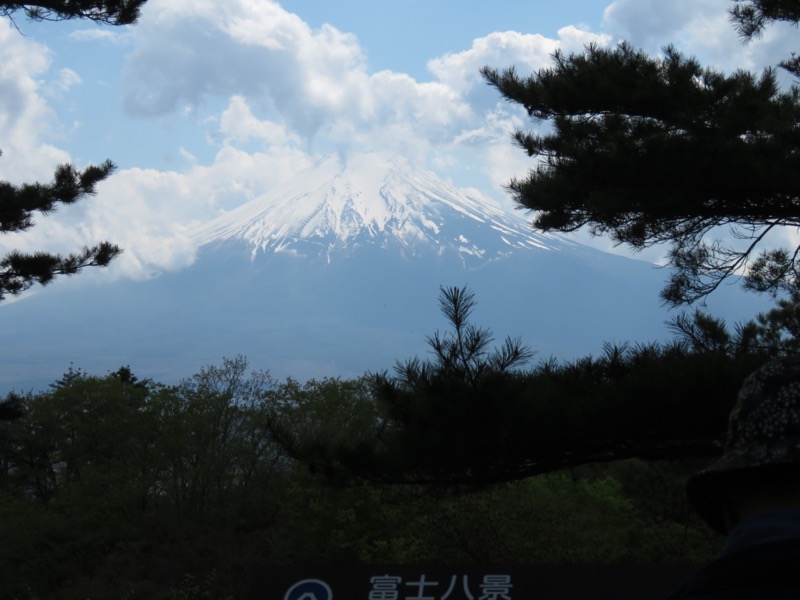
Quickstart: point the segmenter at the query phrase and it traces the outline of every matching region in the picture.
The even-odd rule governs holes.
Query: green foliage
[[[5,473],[0,491],[5,501],[2,509],[16,512],[21,521],[3,519],[3,544],[0,553],[18,567],[2,574],[11,591],[13,582],[20,581],[37,591],[36,586],[53,589],[81,579],[115,542],[131,535],[132,525],[151,499],[153,475],[148,462],[151,446],[149,427],[141,411],[151,390],[123,383],[114,377],[98,378],[81,375],[73,377],[69,385],[55,386],[51,392],[24,398],[24,416],[5,425],[2,436]],[[20,560],[28,554],[35,560]]]
[[[369,377],[365,377],[355,380],[330,379],[310,380],[302,385],[290,378],[276,390],[269,414],[268,425],[272,437],[289,456],[306,464],[314,471],[319,471],[332,478],[343,474],[343,463],[357,462],[378,443],[383,424],[379,410],[372,395]]]
[[[21,398],[22,417],[0,424],[0,513],[9,517],[0,523],[0,566],[0,576],[9,594],[22,595],[26,587],[47,598],[46,590],[72,589],[75,597],[111,597],[109,590],[128,589],[127,582],[137,582],[130,597],[154,597],[143,591],[154,586],[177,585],[179,575],[206,573],[216,565],[243,570],[221,554],[233,544],[226,528],[256,531],[270,524],[277,509],[285,467],[280,450],[271,443],[266,432],[266,405],[273,381],[265,373],[248,373],[246,360],[239,357],[205,369],[179,386],[167,387],[138,379],[126,366],[101,379],[72,369],[46,392]],[[199,537],[218,549],[197,557],[189,548]],[[248,535],[236,542],[254,545],[258,536]],[[224,523],[223,534],[215,528]]]
[[[243,356],[225,360],[172,387],[137,378],[127,366],[100,378],[72,368],[46,392],[14,397],[21,416],[0,423],[0,598],[173,598],[243,597],[253,573],[265,564],[619,562],[703,561],[719,551],[720,539],[691,514],[682,490],[685,477],[700,466],[695,458],[717,454],[731,402],[741,378],[760,358],[722,344],[691,350],[688,344],[631,348],[608,346],[602,356],[561,364],[549,360],[523,372],[507,361],[492,361],[490,345],[463,343],[459,352],[441,352],[415,370],[399,367],[395,384],[403,403],[386,404],[374,377],[275,382],[266,372],[250,372]],[[467,342],[474,331],[484,340],[492,334],[469,324],[467,293],[457,293],[459,310],[451,313]],[[440,349],[459,344],[456,330],[438,335]],[[488,395],[497,387],[515,395]]]
[[[193,377],[154,399],[151,409],[157,412],[160,432],[158,444],[165,462],[165,473],[161,480],[162,494],[169,498],[177,514],[191,514],[203,520],[225,513],[236,507],[242,518],[258,510],[258,505],[248,505],[234,502],[246,488],[267,486],[281,458],[267,441],[264,413],[269,393],[276,383],[266,372],[247,374],[247,360],[240,356],[233,359],[224,359],[222,367],[206,367]]]
[[[436,485],[379,485],[344,471],[346,466],[372,464],[361,452],[383,442],[390,425],[374,396],[370,378],[278,383],[262,372],[250,372],[242,356],[206,368],[175,387],[139,380],[127,367],[100,378],[72,368],[46,392],[17,397],[23,414],[15,420],[0,422],[0,598],[236,598],[245,596],[251,576],[265,563],[399,564],[484,562],[649,562],[702,560],[718,549],[719,540],[690,515],[680,490],[688,465],[655,466],[642,461],[596,464],[529,477],[488,486],[443,479]],[[586,422],[599,418],[602,403],[584,416],[573,401],[560,420],[543,421],[538,431],[523,431],[543,458],[533,471],[563,468],[565,448],[587,434]],[[598,361],[576,363],[559,370],[550,365],[550,376],[578,394],[609,380],[623,381],[625,371],[635,368],[619,354],[609,353],[602,367]],[[288,456],[279,443],[293,441],[298,459]],[[547,419],[547,411],[532,405],[536,418]],[[571,434],[563,423],[583,423]],[[703,373],[714,382],[713,369]]]
[[[8,395],[6,399],[0,400],[0,421],[6,421],[18,418],[22,415],[22,398],[14,393]]]
[[[430,533],[429,542],[437,546],[437,554],[446,554],[453,562],[498,563],[576,563],[595,562],[610,563],[630,559],[627,547],[630,531],[637,524],[630,516],[633,509],[631,503],[622,496],[619,483],[610,479],[591,481],[573,478],[569,473],[553,473],[451,496],[442,501],[428,513],[427,529]]]
[[[800,167],[800,91],[796,86],[781,92],[773,69],[757,75],[741,70],[728,75],[703,66],[668,46],[661,57],[652,58],[624,43],[610,49],[589,45],[583,54],[553,54],[553,66],[522,78],[513,68],[500,71],[485,66],[483,76],[508,100],[522,105],[533,119],[550,123],[547,133],[517,131],[515,141],[538,162],[526,178],[512,180],[508,186],[519,206],[535,211],[534,226],[541,230],[574,231],[587,225],[593,235],[606,235],[635,249],[663,243],[670,244],[670,264],[676,269],[662,295],[671,304],[693,302],[714,290],[724,278],[739,272],[752,260],[765,235],[776,227],[800,225],[796,205],[800,189],[796,175]],[[733,15],[744,35],[753,36],[774,19],[798,23],[796,2],[755,2],[736,5]],[[766,276],[759,279],[758,289],[772,289],[784,282],[795,282],[796,251],[782,254],[761,253],[757,266]],[[726,245],[707,238],[719,226],[731,227],[744,244]]]
[[[420,515],[414,512],[418,505],[414,498],[421,491],[399,488],[377,487],[364,483],[330,486],[330,481],[299,467],[294,472],[278,516],[279,530],[273,541],[275,561],[295,564],[326,563],[355,564],[406,563],[423,562],[427,551],[422,547]]]
[[[666,461],[644,461],[638,458],[601,465],[585,465],[574,470],[572,474],[590,481],[604,479],[619,483],[619,494],[626,499],[635,522],[628,531],[626,542],[628,561],[650,563],[666,561],[690,563],[703,563],[719,554],[723,540],[719,534],[711,530],[695,515],[686,498],[685,483],[688,477],[706,466],[707,462],[700,460]]]

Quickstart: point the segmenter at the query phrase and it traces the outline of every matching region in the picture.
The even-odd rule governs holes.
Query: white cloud
[[[636,46],[649,47],[654,42],[660,46],[666,40],[674,40],[675,36],[694,21],[703,21],[717,14],[724,14],[728,3],[720,0],[673,0],[669,2],[654,0],[615,0],[604,10],[604,20]]]
[[[757,71],[768,66],[773,66],[780,60],[790,56],[796,45],[796,29],[790,25],[779,23],[768,26],[763,37],[746,43],[739,36],[730,20],[728,10],[732,4],[727,0],[676,0],[668,3],[658,0],[616,0],[606,9],[604,16],[607,26],[611,27],[619,37],[652,53],[657,53],[668,44],[674,44],[678,50],[685,54],[698,56],[702,63],[729,72],[740,68]]]
[[[57,92],[62,93],[68,92],[73,86],[81,84],[83,79],[74,71],[68,68],[61,68],[58,73],[58,78],[53,83],[53,87]]]
[[[194,155],[185,148],[182,145],[179,149],[179,153],[181,157],[182,157],[187,161],[192,164],[197,164],[198,161],[196,156]]]
[[[82,80],[76,72],[68,68],[62,68],[59,72],[59,85],[62,90],[67,91],[74,85],[82,83]]]
[[[475,87],[485,88],[484,82],[478,71],[485,65],[495,68],[503,68],[514,66],[523,75],[548,66],[552,63],[551,56],[558,48],[568,52],[581,51],[586,44],[608,45],[612,39],[604,34],[597,34],[570,26],[559,30],[559,39],[553,39],[537,34],[524,34],[513,31],[491,33],[487,36],[474,40],[470,49],[464,51],[447,54],[429,61],[428,68],[441,82],[458,91],[464,93]]]
[[[231,98],[228,108],[222,112],[219,122],[219,132],[224,136],[226,141],[236,143],[246,142],[254,139],[260,140],[269,145],[289,145],[300,146],[300,140],[296,135],[277,123],[267,120],[259,120],[253,113],[248,101],[244,97],[236,95]]]
[[[364,55],[355,37],[327,25],[315,30],[274,3],[231,0],[220,7],[209,0],[188,3],[183,1],[154,2],[149,13],[144,16],[136,31],[137,47],[130,56],[126,69],[126,106],[132,114],[142,116],[168,115],[184,104],[199,105],[211,98],[236,98],[222,115],[220,133],[233,144],[260,138],[274,143],[303,144],[307,151],[382,148],[424,153],[431,141],[449,140],[471,115],[470,107],[449,84],[441,82],[419,83],[407,75],[385,71],[368,74]]]
[[[137,45],[126,66],[126,105],[131,114],[152,117],[171,114],[185,104],[197,106],[214,98],[236,98],[222,116],[221,132],[234,142],[277,136],[312,151],[381,149],[416,153],[408,158],[425,159],[436,145],[451,144],[466,132],[480,127],[485,115],[502,102],[497,93],[484,84],[478,70],[484,65],[523,65],[528,70],[549,64],[551,53],[558,47],[577,50],[590,42],[608,44],[611,38],[573,27],[562,28],[557,39],[511,32],[495,33],[475,40],[470,49],[431,60],[428,67],[437,79],[422,83],[407,75],[390,71],[368,72],[366,59],[356,37],[327,25],[315,30],[271,1],[230,0],[222,5],[209,1],[172,0],[168,2],[152,0],[134,34]]]
[[[230,0],[226,2],[171,0],[152,3],[134,33],[138,45],[129,58],[126,74],[128,85],[125,104],[133,114],[148,116],[170,113],[179,103],[199,104],[205,97],[241,95],[259,103],[262,109],[278,108],[297,130],[309,134],[314,132],[325,115],[359,108],[358,82],[365,77],[363,58],[354,36],[341,33],[328,26],[316,31],[271,1]]]
[[[479,71],[484,65],[497,66],[522,65],[526,72],[550,63],[550,56],[559,46],[558,41],[540,35],[523,34],[513,31],[492,33],[487,36],[474,40],[470,49],[459,52],[449,53],[441,57],[428,61],[428,68],[439,80],[454,89],[463,92],[474,86],[483,83]]]
[[[611,35],[594,33],[585,28],[572,26],[561,28],[558,32],[560,43],[560,48],[567,53],[574,52],[581,52],[589,44],[594,44],[600,46],[606,46],[612,43],[613,39]]]
[[[0,27],[0,99],[0,141],[3,154],[0,158],[0,179],[18,184],[27,181],[52,178],[54,166],[69,159],[67,153],[46,142],[59,127],[54,113],[43,97],[43,89],[48,83],[41,81],[46,77],[51,61],[51,55],[46,47],[23,36],[11,27]]]
[[[101,29],[94,28],[90,29],[84,29],[73,31],[68,36],[70,39],[78,41],[98,41],[100,40],[115,43],[120,43],[124,38],[124,34],[107,29]]]

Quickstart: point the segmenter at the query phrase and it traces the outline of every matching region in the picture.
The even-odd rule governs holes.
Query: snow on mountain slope
[[[521,248],[557,249],[566,243],[556,237],[534,233],[526,220],[498,209],[447,184],[430,172],[415,170],[402,158],[371,153],[355,155],[346,162],[336,155],[327,156],[314,166],[298,175],[282,188],[265,194],[195,229],[192,235],[200,247],[231,240],[241,240],[251,245],[253,257],[260,251],[266,253],[285,253],[310,257],[321,254],[330,262],[339,254],[367,245],[385,247],[395,243],[405,255],[415,255],[429,251],[439,254],[448,249],[457,251],[469,264],[483,263]]]

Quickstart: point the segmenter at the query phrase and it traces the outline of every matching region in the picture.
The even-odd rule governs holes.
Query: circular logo
[[[333,600],[333,595],[332,590],[324,581],[316,579],[306,579],[295,583],[289,588],[284,597],[284,600]]]

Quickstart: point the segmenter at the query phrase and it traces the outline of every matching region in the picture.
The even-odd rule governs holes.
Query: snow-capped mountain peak
[[[259,252],[326,256],[329,262],[338,251],[348,251],[367,245],[386,247],[397,245],[406,256],[454,250],[471,263],[484,262],[506,254],[516,248],[554,249],[562,244],[558,237],[534,234],[525,218],[501,210],[444,182],[432,173],[414,168],[403,158],[370,153],[351,156],[345,161],[337,155],[330,155],[296,176],[286,184],[218,217],[193,231],[193,237],[200,247],[229,240],[242,240],[250,246],[254,257]]]

